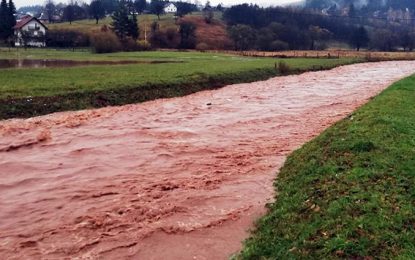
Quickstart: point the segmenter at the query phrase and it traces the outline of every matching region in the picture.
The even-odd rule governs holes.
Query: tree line
[[[398,20],[392,21],[375,17],[365,17],[361,18],[351,17],[346,13],[342,15],[329,15],[321,10],[299,7],[290,8],[276,7],[263,8],[253,4],[242,4],[230,7],[224,11],[223,17],[228,26],[229,35],[233,41],[235,49],[240,50],[256,49],[267,51],[273,51],[293,49],[302,49],[319,50],[327,48],[330,42],[335,42],[347,44],[358,50],[365,47],[376,50],[389,51],[397,49],[412,50],[415,46],[415,36],[412,24],[404,20]]]
[[[42,12],[49,23],[56,22],[70,22],[90,18],[95,19],[97,23],[106,16],[110,16],[119,9],[119,5],[121,4],[125,5],[128,10],[137,14],[148,13],[157,15],[159,19],[165,12],[164,8],[170,2],[165,0],[152,0],[148,2],[145,0],[92,0],[90,4],[84,3],[80,4],[74,0],[70,0],[68,4],[63,4],[61,3],[57,4],[52,0],[47,0],[44,6],[22,7],[21,11],[36,10],[36,16],[40,16]],[[176,15],[179,17],[183,17],[185,15],[198,10],[198,6],[187,2],[178,1],[176,2],[171,2],[175,4],[177,11]]]

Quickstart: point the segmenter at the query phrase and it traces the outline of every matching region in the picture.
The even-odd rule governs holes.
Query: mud
[[[313,72],[300,75],[275,78],[261,82],[228,86],[218,90],[201,92],[181,98],[153,101],[140,104],[76,112],[59,113],[25,120],[11,120],[0,122],[0,259],[96,258],[117,259],[224,259],[241,248],[241,241],[248,236],[247,230],[252,227],[252,221],[264,213],[264,205],[273,198],[272,182],[288,154],[361,105],[393,82],[415,71],[415,62],[403,61],[350,65],[323,72]]]
[[[126,60],[122,61],[86,61],[64,60],[59,60],[37,59],[0,59],[0,69],[15,68],[52,68],[73,67],[80,66],[103,65],[117,65],[140,64],[149,64],[172,63],[179,63],[176,61],[136,61],[132,60],[130,61]]]

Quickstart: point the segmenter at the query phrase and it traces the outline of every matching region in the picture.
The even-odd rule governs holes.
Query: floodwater
[[[241,248],[241,241],[246,238],[254,220],[265,212],[264,205],[272,200],[273,194],[272,182],[288,154],[320,133],[335,122],[343,118],[396,80],[415,72],[415,61],[401,61],[360,64],[340,67],[332,70],[275,78],[266,81],[228,86],[218,90],[201,92],[185,97],[153,101],[140,104],[83,111],[59,113],[25,120],[11,120],[0,122],[0,259],[76,258],[91,259],[225,259]]]
[[[13,68],[46,68],[73,67],[80,66],[103,65],[117,65],[140,64],[148,64],[171,63],[178,63],[174,61],[138,61],[134,60],[112,61],[85,61],[65,60],[43,59],[0,59],[0,69]]]

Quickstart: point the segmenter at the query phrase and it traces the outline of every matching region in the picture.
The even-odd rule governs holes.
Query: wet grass
[[[94,54],[83,51],[62,51],[42,49],[21,50],[10,52],[3,48],[0,52],[0,59],[57,59],[111,61],[133,60],[142,61],[170,61],[180,63],[109,65],[99,65],[62,68],[38,68],[0,69],[0,118],[21,117],[31,116],[64,110],[127,104],[149,100],[157,98],[179,96],[206,89],[216,88],[228,84],[255,81],[278,75],[275,64],[283,60],[289,67],[292,74],[309,70],[328,69],[339,65],[357,62],[357,59],[290,59],[256,58],[217,54],[193,52],[145,52],[102,54]],[[74,95],[78,97],[79,101],[73,100]],[[127,92],[130,97],[124,97]]]
[[[243,259],[330,259],[334,258],[357,259],[415,259],[415,130],[415,75],[396,83],[363,107],[290,155],[275,181],[276,202],[269,206],[269,213],[258,221],[257,229],[245,243],[244,249],[238,258]]]

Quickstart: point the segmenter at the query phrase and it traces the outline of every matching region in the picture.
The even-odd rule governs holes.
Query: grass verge
[[[84,66],[67,68],[36,68],[0,69],[0,119],[36,116],[53,112],[135,103],[162,98],[181,96],[203,90],[212,89],[229,84],[254,81],[266,79],[279,74],[277,63],[282,60],[290,69],[289,73],[298,73],[311,70],[329,69],[341,65],[357,62],[357,59],[290,59],[252,58],[220,54],[189,52],[149,52],[102,54],[93,54],[86,52],[78,52],[46,50],[21,50],[17,53],[4,51],[0,53],[0,58],[11,59],[17,55],[19,59],[43,59],[47,58],[79,60],[111,60],[164,61],[181,62],[175,63]]]
[[[275,203],[269,205],[269,213],[257,222],[257,229],[245,243],[244,249],[237,258],[244,259],[330,259],[335,258],[358,259],[415,259],[415,156],[415,75],[394,84],[370,102],[345,119],[336,124],[289,156],[274,185],[278,194]]]

